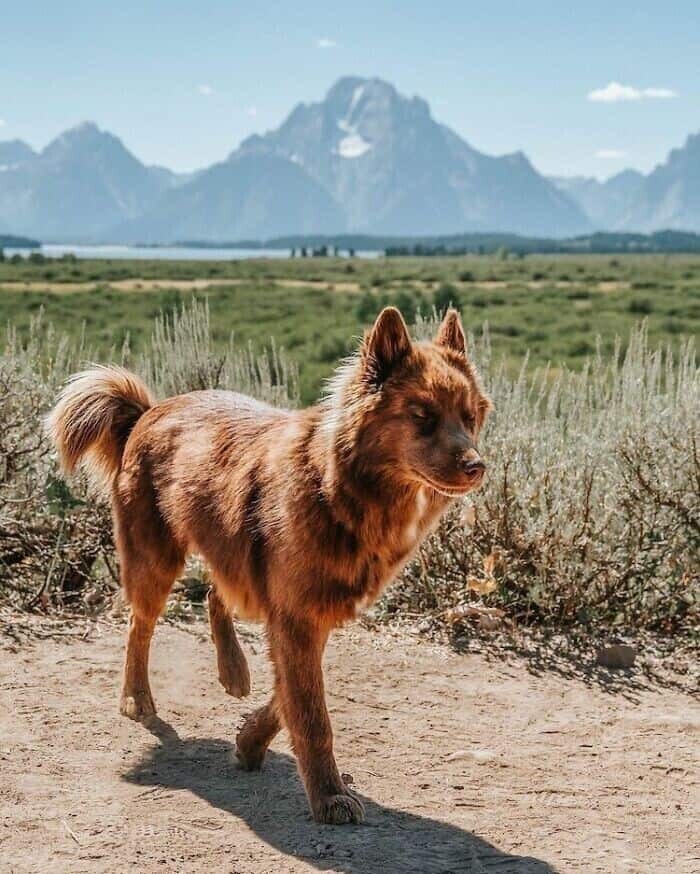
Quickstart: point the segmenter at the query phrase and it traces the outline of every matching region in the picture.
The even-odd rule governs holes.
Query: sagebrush
[[[449,624],[470,616],[474,604],[497,608],[519,623],[691,632],[700,618],[700,371],[692,342],[684,343],[677,352],[649,346],[643,325],[611,356],[595,355],[580,372],[547,369],[534,372],[526,362],[515,380],[491,357],[488,331],[470,347],[497,407],[481,440],[490,471],[485,487],[471,500],[457,505],[374,610],[378,619],[429,614]],[[0,599],[20,607],[97,606],[118,586],[108,507],[94,499],[81,478],[69,489],[59,480],[41,422],[64,378],[91,358],[87,348],[56,336],[39,318],[24,342],[10,329],[0,360]],[[213,347],[207,305],[196,303],[156,320],[150,349],[135,358],[126,346],[111,357],[139,372],[160,396],[205,387],[233,388],[282,406],[298,403],[296,370],[282,351],[271,349],[259,356],[231,341],[222,353]],[[433,320],[417,320],[418,336],[434,330]]]
[[[23,343],[10,327],[0,361],[0,599],[23,607],[98,604],[119,584],[112,539],[109,506],[91,493],[88,482],[81,476],[74,478],[70,490],[58,474],[56,461],[44,429],[44,418],[65,379],[93,358],[84,343],[73,345],[65,338],[59,338],[39,317],[32,322],[29,339]],[[202,388],[234,388],[274,404],[297,404],[297,371],[283,353],[273,348],[261,355],[237,346],[232,336],[224,351],[213,351],[207,305],[196,303],[156,319],[149,353],[133,357],[126,343],[121,350],[114,350],[111,358],[138,371],[161,396]]]
[[[484,438],[484,451],[489,463],[488,482],[472,502],[456,507],[404,574],[404,581],[389,592],[383,605],[387,611],[448,611],[457,618],[478,594],[493,590],[485,599],[522,622],[590,625],[596,623],[669,632],[697,628],[700,603],[700,373],[692,342],[685,343],[675,357],[670,350],[649,349],[644,325],[632,333],[624,355],[619,347],[609,359],[598,354],[579,372],[542,370],[531,374],[526,362],[515,381],[491,363],[488,337],[475,348],[496,406]]]

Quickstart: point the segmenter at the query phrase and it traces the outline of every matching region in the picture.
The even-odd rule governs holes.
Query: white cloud
[[[4,119],[0,118],[0,127],[6,126],[5,125],[6,123]]]
[[[679,95],[675,91],[665,88],[647,88],[643,90],[643,96],[648,98],[665,99],[670,99],[675,98]]]
[[[200,84],[197,89],[200,94],[206,97],[212,96],[214,89],[210,85],[206,84]]]
[[[587,96],[588,101],[610,103],[625,101],[639,101],[645,99],[670,99],[678,96],[676,92],[670,89],[654,87],[642,89],[612,81],[603,88],[590,91]]]
[[[249,116],[253,117],[257,116],[257,111],[258,113],[257,107],[253,105],[252,105],[248,107],[246,111]]]
[[[595,152],[595,157],[601,159],[616,160],[624,158],[627,154],[624,150],[616,149],[600,149]]]
[[[337,43],[335,40],[325,37],[318,39],[316,44],[318,49],[331,49],[336,47]]]

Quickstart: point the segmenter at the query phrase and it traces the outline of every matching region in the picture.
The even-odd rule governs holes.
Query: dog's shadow
[[[236,766],[233,745],[227,740],[211,738],[181,738],[168,723],[155,717],[146,727],[160,740],[123,778],[133,784],[189,791],[213,806],[245,822],[258,837],[280,852],[301,859],[319,869],[354,874],[404,874],[409,871],[424,874],[497,871],[512,874],[553,874],[554,868],[538,859],[507,854],[468,831],[441,821],[385,807],[363,797],[367,816],[363,826],[328,827],[315,824],[310,817],[305,797],[292,757],[270,751],[261,772],[247,773]]]

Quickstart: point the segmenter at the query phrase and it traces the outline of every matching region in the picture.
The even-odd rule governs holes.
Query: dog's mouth
[[[456,498],[464,496],[474,488],[474,483],[467,483],[462,486],[455,486],[437,482],[424,473],[414,470],[414,473],[421,482],[421,484],[427,486],[445,497]]]

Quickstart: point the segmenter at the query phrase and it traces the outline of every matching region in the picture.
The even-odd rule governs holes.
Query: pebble
[[[597,651],[596,658],[597,665],[613,669],[625,669],[630,668],[634,665],[638,651],[633,647],[625,644],[614,644],[602,647]]]

